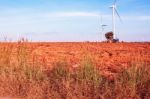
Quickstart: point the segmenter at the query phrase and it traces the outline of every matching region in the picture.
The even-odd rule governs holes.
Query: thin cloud
[[[138,21],[150,21],[150,16],[142,15],[144,16],[125,16],[124,15],[123,20],[127,20]]]
[[[124,20],[131,21],[150,21],[150,16],[148,15],[134,16],[135,15],[129,16],[123,15],[125,16],[121,16],[121,18],[124,22]],[[112,20],[112,15],[103,15],[103,18],[107,20]],[[119,17],[118,19],[116,15],[116,19],[119,20]]]
[[[100,13],[92,12],[60,12],[56,13],[51,13],[43,14],[44,17],[100,17],[101,15]],[[150,16],[148,15],[134,16],[130,15],[132,16],[121,16],[123,20],[140,21],[150,21]],[[104,19],[111,20],[112,19],[112,15],[111,15],[105,14],[107,15],[102,15],[103,17]]]
[[[97,17],[101,15],[99,13],[89,12],[59,12],[57,13],[52,13],[45,15],[48,17]]]

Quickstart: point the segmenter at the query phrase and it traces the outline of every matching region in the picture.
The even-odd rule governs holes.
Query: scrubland
[[[114,43],[116,44],[108,43],[91,43],[87,42],[79,43],[40,43],[33,43],[22,40],[17,42],[18,43],[6,42],[0,43],[0,97],[9,97],[13,99],[150,99],[150,43]]]

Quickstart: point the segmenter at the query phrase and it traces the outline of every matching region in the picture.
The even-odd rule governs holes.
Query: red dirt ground
[[[102,74],[112,80],[114,76],[123,70],[122,68],[126,68],[132,64],[133,65],[134,63],[138,64],[138,62],[141,66],[141,64],[145,65],[150,66],[150,43],[95,43],[88,42],[70,43],[72,42],[64,43],[29,43],[24,42],[20,43],[19,42],[17,43],[0,43],[0,46],[2,50],[0,50],[3,57],[1,59],[6,58],[6,63],[8,58],[9,60],[10,58],[10,66],[15,66],[17,59],[16,57],[23,58],[23,63],[26,59],[23,57],[27,55],[27,60],[29,60],[29,63],[32,64],[35,62],[42,66],[44,71],[45,70],[49,70],[53,68],[55,63],[58,62],[62,61],[67,62],[68,65],[72,68],[78,68],[82,63],[86,57],[90,58],[95,66],[96,66],[101,70]],[[19,45],[21,49],[21,53],[22,54],[17,54],[19,49]],[[12,56],[8,55],[10,50],[12,51],[11,55]],[[5,50],[5,45],[8,45]],[[3,56],[3,51],[5,51],[4,55]],[[5,60],[3,60],[2,63],[4,62],[5,64]],[[20,55],[25,55],[23,56],[18,56]],[[6,99],[9,98],[10,97],[6,97]],[[24,49],[21,48],[26,48]],[[8,49],[8,54],[7,52]]]
[[[150,43],[108,43],[88,42],[69,42],[65,43],[65,42],[57,43],[51,42],[53,43],[33,43],[25,42],[21,43],[17,42],[19,43],[13,43],[14,46],[11,48],[13,51],[12,57],[14,57],[20,45],[25,45],[27,48],[27,52],[28,58],[30,61],[30,63],[33,63],[33,61],[43,66],[44,70],[51,69],[54,65],[54,63],[62,61],[68,62],[67,63],[71,68],[75,68],[79,66],[83,61],[85,58],[86,57],[90,57],[90,58],[95,65],[102,71],[103,71],[103,74],[115,74],[121,71],[123,69],[121,68],[126,68],[135,62],[136,64],[139,63],[141,64],[142,63],[150,66]],[[4,45],[9,44],[7,43],[1,43],[1,48],[3,44]],[[16,58],[15,58],[11,60],[13,64],[13,60],[16,61]]]
[[[88,56],[89,57],[92,59],[96,66],[100,67],[101,70],[105,71],[105,74],[113,74],[119,72],[122,67],[126,67],[125,68],[130,64],[136,62],[147,64],[150,66],[150,43],[92,43],[84,42],[82,43],[33,43],[29,44],[29,50],[31,54],[30,55],[32,56],[32,60],[36,60],[40,62],[45,64],[44,67],[46,69],[51,68],[55,62],[64,60],[65,61],[72,67],[78,67],[79,63],[80,64],[84,57]]]

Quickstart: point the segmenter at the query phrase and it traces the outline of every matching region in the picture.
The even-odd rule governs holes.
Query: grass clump
[[[56,63],[54,68],[50,71],[49,72],[49,80],[51,87],[51,91],[56,94],[57,92],[57,96],[53,95],[55,96],[55,98],[61,97],[62,98],[69,99],[74,97],[75,98],[88,98],[99,97],[99,91],[100,83],[102,79],[102,78],[99,71],[89,58],[87,58],[82,61],[80,66],[73,71],[70,68],[66,62],[60,62]]]
[[[119,75],[117,80],[116,81],[118,85],[119,83],[123,90],[127,92],[126,94],[129,96],[130,94],[130,97],[134,98],[135,97],[138,99],[148,99],[146,98],[150,96],[150,71],[149,73],[150,67],[149,69],[148,65],[142,64],[138,65],[140,64],[132,64],[131,67],[127,68],[129,69],[123,70],[124,71],[120,74]]]
[[[20,42],[18,43],[10,43],[6,44],[0,43],[0,80],[0,96],[6,96],[19,97],[23,98],[28,96],[29,95],[28,91],[29,93],[30,89],[31,91],[33,86],[39,86],[43,83],[41,82],[46,82],[47,78],[46,74],[43,71],[41,67],[37,65],[38,66],[33,66],[28,62],[29,60],[29,55],[27,47],[27,42]],[[42,85],[41,88],[37,89],[38,90],[44,87]],[[17,53],[14,53],[14,51],[17,51]]]
[[[69,68],[67,63],[63,61],[59,62],[57,62],[54,66],[53,70],[51,72],[54,78],[59,79],[65,79],[69,78]]]
[[[89,57],[87,57],[82,61],[80,69],[77,71],[77,79],[80,81],[92,83],[95,85],[93,86],[99,86],[100,83],[102,79],[102,77],[100,73],[100,70],[97,68],[96,67],[92,61],[93,60]]]

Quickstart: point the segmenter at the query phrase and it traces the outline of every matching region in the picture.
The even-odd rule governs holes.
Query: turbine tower
[[[121,18],[117,10],[116,5],[117,0],[115,0],[112,6],[109,7],[112,8],[112,28],[114,36],[114,39],[117,39],[116,32],[116,22],[115,19],[116,21],[115,15],[116,13],[119,18],[121,22],[122,22]]]

